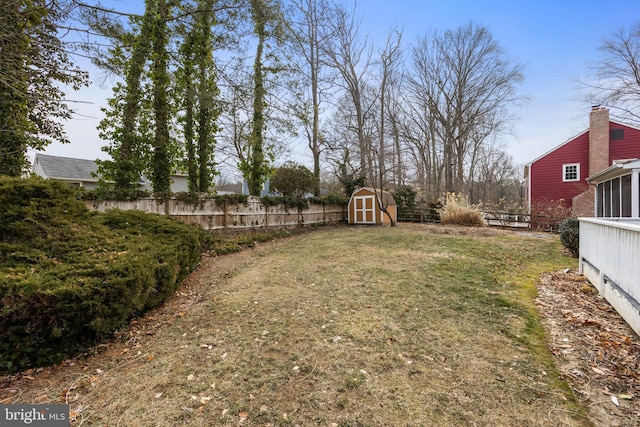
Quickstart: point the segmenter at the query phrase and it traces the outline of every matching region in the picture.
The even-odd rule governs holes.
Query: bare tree
[[[394,30],[389,33],[385,47],[381,53],[379,61],[380,72],[379,97],[379,110],[378,129],[379,145],[377,150],[378,158],[379,180],[378,185],[381,189],[387,181],[387,169],[386,162],[388,150],[385,139],[386,135],[385,126],[388,114],[387,110],[391,89],[396,72],[401,62],[402,52],[401,47],[402,33],[398,30]]]
[[[499,144],[493,143],[489,143],[482,146],[477,154],[477,160],[473,174],[470,178],[469,200],[473,203],[483,202],[486,203],[498,204],[501,200],[521,204],[519,169],[514,165],[512,156],[505,152]]]
[[[422,96],[425,90],[436,90],[435,84],[429,80],[423,74],[419,74],[413,78],[408,79],[404,98],[405,111],[404,109],[405,121],[402,131],[403,138],[406,142],[408,152],[414,168],[414,173],[420,196],[425,200],[437,199],[441,193],[444,167],[444,159],[442,141],[439,137],[438,122],[435,115],[431,114],[429,98]]]
[[[348,95],[351,102],[351,108],[345,111],[351,111],[354,118],[353,129],[357,138],[359,151],[360,171],[367,174],[367,179],[370,183],[374,182],[376,177],[373,167],[373,161],[370,150],[372,135],[366,130],[368,117],[372,105],[368,103],[365,94],[371,61],[371,48],[366,37],[363,38],[360,32],[360,23],[355,16],[355,12],[351,13],[343,6],[337,6],[331,20],[331,30],[333,37],[329,39],[324,47],[324,53],[329,59],[331,65],[339,75],[337,82]]]
[[[313,192],[317,196],[320,191],[320,157],[323,147],[323,139],[320,132],[320,121],[322,96],[324,91],[323,86],[323,68],[326,63],[323,59],[323,52],[322,48],[332,34],[329,27],[329,21],[332,8],[326,0],[291,0],[292,18],[288,25],[290,36],[295,50],[302,59],[298,64],[299,72],[303,77],[298,96],[300,100],[296,114],[302,123],[307,138],[307,142],[313,158],[313,172],[315,180]]]
[[[430,38],[422,37],[413,49],[413,93],[421,97],[438,124],[437,130],[443,144],[444,184],[445,191],[464,192],[465,164],[473,147],[489,136],[504,129],[510,119],[509,107],[525,99],[516,92],[516,84],[522,80],[521,65],[512,63],[487,29],[471,23],[455,30],[432,34]]]
[[[602,53],[602,58],[591,66],[593,74],[590,81],[580,82],[586,90],[588,99],[592,104],[607,105],[612,108],[612,113],[640,124],[640,21],[627,30],[622,29],[603,42],[599,49]]]

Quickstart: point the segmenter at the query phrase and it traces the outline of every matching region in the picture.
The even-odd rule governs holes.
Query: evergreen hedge
[[[576,218],[566,218],[560,222],[558,229],[560,236],[560,240],[562,245],[570,252],[573,257],[578,257],[579,253],[579,235],[580,237],[579,229],[580,221]]]
[[[94,343],[107,339],[130,319],[160,304],[172,294],[183,279],[199,262],[204,233],[199,227],[187,225],[163,216],[134,211],[109,211],[103,214],[88,211],[84,204],[76,199],[75,190],[59,182],[37,179],[20,179],[0,177],[0,371],[12,372],[30,367],[56,363],[87,348]]]

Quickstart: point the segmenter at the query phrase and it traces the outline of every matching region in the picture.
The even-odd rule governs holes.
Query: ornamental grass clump
[[[451,193],[446,193],[443,207],[439,211],[441,222],[443,224],[447,224],[478,227],[484,227],[486,224],[478,206],[470,204],[467,197],[461,194]]]

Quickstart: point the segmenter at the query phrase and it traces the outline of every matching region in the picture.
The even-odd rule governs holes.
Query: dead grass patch
[[[39,402],[69,402],[76,418],[75,425],[144,426],[196,425],[263,426],[310,425],[343,426],[560,425],[577,426],[590,425],[569,392],[559,382],[549,358],[533,350],[541,338],[531,332],[533,298],[518,300],[519,279],[546,264],[561,265],[572,260],[561,258],[557,239],[536,239],[509,232],[479,233],[449,227],[448,235],[431,232],[437,228],[403,224],[396,228],[348,227],[330,229],[265,244],[237,254],[206,259],[171,301],[121,332],[120,339],[96,350],[96,356],[68,361],[61,366],[31,371],[3,379],[2,403]]]

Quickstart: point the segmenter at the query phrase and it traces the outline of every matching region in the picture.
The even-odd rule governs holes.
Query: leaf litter
[[[536,303],[542,316],[549,339],[549,346],[563,377],[587,408],[591,419],[598,426],[640,426],[640,339],[615,310],[598,292],[583,275],[572,269],[543,274],[539,283]]]

